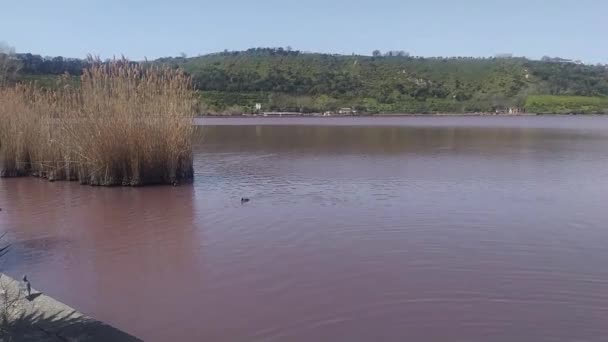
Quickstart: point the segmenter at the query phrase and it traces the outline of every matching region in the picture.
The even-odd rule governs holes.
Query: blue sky
[[[374,50],[405,50],[413,55],[432,56],[491,56],[498,53],[510,53],[537,59],[545,55],[580,59],[589,63],[608,63],[608,0],[463,0],[459,1],[437,0],[376,0],[372,1],[352,0],[248,0],[199,1],[191,0],[156,1],[148,0],[32,0],[24,1],[0,0],[0,39],[22,52],[83,58],[88,53],[109,57],[123,54],[132,59],[153,58],[184,53],[190,56],[225,50],[238,50],[260,46],[287,46],[306,51],[369,54]]]

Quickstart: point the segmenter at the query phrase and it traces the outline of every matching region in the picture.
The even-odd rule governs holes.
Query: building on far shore
[[[345,115],[352,115],[356,114],[356,111],[351,108],[345,107],[346,108],[341,108],[338,110],[338,114]]]
[[[526,113],[525,109],[520,107],[509,107],[505,108],[498,108],[495,110],[495,114],[498,115],[503,115],[507,114],[512,115],[516,115]]]
[[[264,111],[263,116],[311,116],[314,114],[310,113],[292,112],[265,112]]]

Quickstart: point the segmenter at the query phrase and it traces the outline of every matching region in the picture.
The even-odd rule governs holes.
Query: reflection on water
[[[598,117],[548,118],[439,118],[319,119],[215,119],[204,122],[221,125],[199,127],[201,140],[195,146],[195,184],[181,187],[97,188],[62,182],[52,183],[35,179],[0,179],[0,227],[15,246],[2,265],[12,275],[28,274],[34,285],[85,312],[150,341],[184,340],[259,341],[413,340],[514,341],[603,340],[608,334],[608,250],[607,214],[608,193],[608,118]],[[240,197],[251,197],[251,203],[241,204]]]

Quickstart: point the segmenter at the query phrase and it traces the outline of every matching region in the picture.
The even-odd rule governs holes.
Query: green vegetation
[[[608,113],[608,97],[595,97],[573,96],[536,95],[532,95],[527,98],[526,103],[526,107],[530,111],[536,113],[567,114],[587,114]]]
[[[35,84],[39,87],[46,88],[57,88],[58,86],[62,86],[66,84],[66,82],[71,86],[78,86],[80,83],[80,76],[76,76],[60,77],[56,75],[38,75],[24,74],[19,76],[20,82],[26,84],[31,83]]]
[[[375,50],[374,56],[350,56],[308,53],[279,48],[258,48],[240,52],[226,52],[191,58],[179,57],[162,58],[153,62],[184,70],[191,75],[203,105],[198,110],[202,113],[227,113],[254,112],[255,103],[261,103],[263,111],[279,110],[284,111],[313,112],[334,111],[345,106],[363,113],[393,113],[484,112],[505,111],[509,108],[524,109],[528,112],[561,112],[566,109],[576,112],[605,112],[605,107],[598,106],[590,98],[591,106],[582,100],[572,101],[571,96],[588,97],[608,96],[608,67],[577,64],[557,58],[534,61],[523,58],[427,58],[413,57],[398,51],[385,54]],[[46,58],[29,54],[18,55],[22,65],[21,72],[22,80],[39,79],[40,86],[49,85],[40,75],[57,75],[67,72],[77,76],[85,63],[78,59]],[[566,96],[560,100],[538,97],[537,95]],[[554,110],[551,106],[556,100],[567,103]]]

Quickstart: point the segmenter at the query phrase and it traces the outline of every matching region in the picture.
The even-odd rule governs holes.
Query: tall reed
[[[81,77],[80,87],[72,87],[61,81],[56,90],[42,90],[33,85],[19,85],[12,88],[0,89],[0,153],[2,161],[2,176],[36,175],[54,180],[79,180],[82,184],[103,185],[125,185],[172,184],[191,181],[193,177],[191,138],[193,134],[192,119],[194,115],[195,98],[190,78],[180,71],[152,65],[132,63],[122,59],[107,63],[91,60],[91,64]]]

